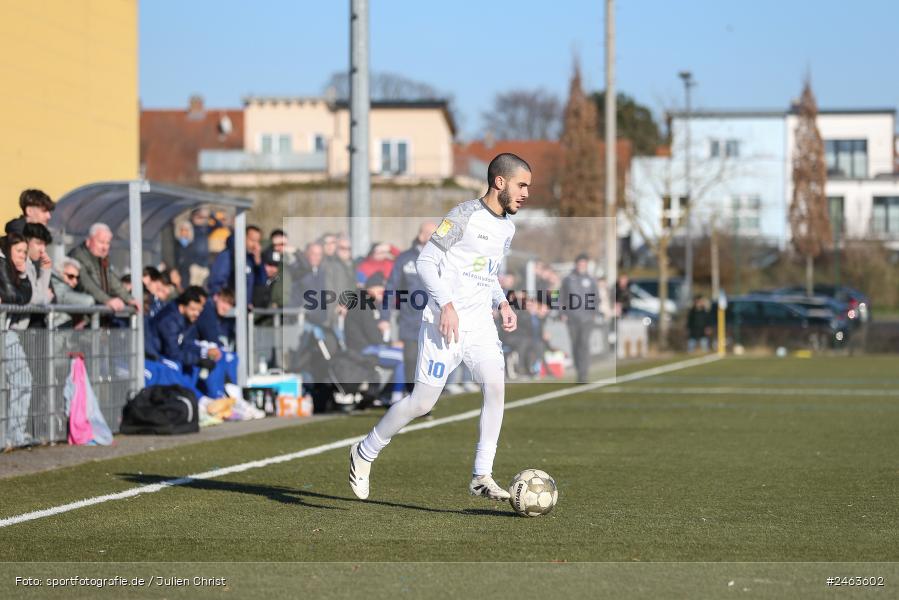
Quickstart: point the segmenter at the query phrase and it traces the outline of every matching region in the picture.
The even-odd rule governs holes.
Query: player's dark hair
[[[195,286],[191,286],[177,297],[176,302],[179,306],[185,306],[192,302],[203,304],[203,296],[198,291]]]
[[[251,231],[254,231],[258,233],[262,236],[262,230],[257,226],[251,224],[246,226],[245,232],[248,233]]]
[[[274,229],[270,234],[269,238],[270,240],[276,238],[274,237],[281,236],[286,237],[286,232],[282,229]]]
[[[20,193],[19,203],[23,214],[25,213],[25,209],[30,206],[40,207],[52,212],[55,207],[55,205],[49,196],[41,190],[35,189],[27,189]]]
[[[143,276],[147,277],[150,281],[162,281],[163,279],[162,273],[156,267],[150,266],[146,266],[143,271]]]
[[[197,295],[201,300],[201,302],[205,300],[209,295],[207,291],[202,286],[192,285],[186,288],[185,292],[191,292]]]
[[[23,236],[26,241],[33,239],[38,239],[47,244],[52,244],[52,236],[45,225],[38,223],[26,223],[23,229]]]
[[[528,163],[517,155],[510,153],[503,153],[498,155],[489,163],[487,176],[489,188],[496,188],[495,179],[500,176],[506,179],[510,179],[520,167],[530,173],[531,169]]]

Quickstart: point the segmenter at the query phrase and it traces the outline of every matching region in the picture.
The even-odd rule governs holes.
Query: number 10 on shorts
[[[436,378],[440,378],[444,377],[445,367],[444,363],[440,362],[435,362],[432,360],[428,360],[428,375]]]

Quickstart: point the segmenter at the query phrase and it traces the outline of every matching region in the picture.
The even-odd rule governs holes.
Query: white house
[[[792,159],[795,148],[794,140],[798,117],[796,111],[751,110],[747,111],[694,111],[690,115],[680,112],[671,114],[672,145],[670,157],[639,157],[633,159],[630,191],[631,199],[650,224],[660,224],[663,207],[669,207],[669,216],[677,216],[679,200],[687,197],[689,187],[694,203],[693,227],[696,234],[701,234],[713,219],[734,234],[762,238],[783,249],[790,240],[788,216],[792,192]],[[818,127],[825,144],[828,171],[827,194],[836,236],[845,239],[877,239],[899,250],[899,174],[896,167],[895,109],[855,109],[851,110],[820,110],[818,118]],[[691,173],[688,181],[686,175],[688,149]]]

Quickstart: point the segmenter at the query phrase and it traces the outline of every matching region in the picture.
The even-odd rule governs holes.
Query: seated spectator
[[[148,265],[144,270],[142,278],[144,293],[144,310],[146,315],[151,318],[161,311],[170,296],[170,291],[168,287],[165,283],[161,272],[156,268]]]
[[[235,318],[229,315],[235,306],[234,291],[230,288],[224,288],[206,300],[202,311],[197,321],[198,340],[219,344],[221,349],[230,349],[234,347],[236,335],[235,330]]]
[[[114,274],[110,266],[108,256],[112,238],[112,233],[109,227],[102,223],[95,223],[91,227],[87,238],[83,244],[75,248],[69,253],[70,257],[78,260],[82,266],[80,280],[84,291],[92,296],[97,304],[102,304],[115,311],[123,311],[127,303],[139,310],[140,305],[128,292]]]
[[[347,349],[360,354],[377,356],[379,365],[393,369],[393,382],[391,402],[400,401],[405,390],[405,374],[402,348],[388,345],[389,330],[385,330],[382,325],[380,311],[383,302],[386,279],[380,272],[375,272],[366,282],[356,307],[348,309],[344,323],[344,337]],[[367,304],[366,296],[370,299]]]
[[[51,283],[56,303],[60,305],[77,306],[92,306],[94,302],[93,298],[82,290],[79,280],[81,267],[77,260],[65,256],[59,269],[52,272]],[[84,316],[77,315],[73,316],[66,313],[55,313],[55,327],[72,326],[79,329],[85,326],[88,321]]]
[[[6,323],[1,323],[4,350],[2,366],[5,384],[8,389],[6,420],[5,444],[7,448],[22,446],[33,442],[32,436],[26,430],[32,390],[32,377],[25,353],[16,330],[24,329],[28,324],[28,314],[9,314]],[[22,235],[12,231],[4,238],[0,254],[0,302],[7,304],[24,305],[29,303],[32,295],[31,286],[26,272],[27,256],[27,243]]]
[[[33,189],[26,189],[20,194],[19,202],[22,212],[21,216],[8,222],[5,227],[6,234],[14,232],[22,234],[26,224],[31,223],[41,224],[46,227],[49,222],[55,205],[48,195],[41,190]]]
[[[247,225],[246,230],[246,261],[247,265],[246,276],[248,301],[252,301],[252,293],[257,283],[263,283],[265,277],[264,268],[262,264],[261,230],[254,225]],[[230,235],[226,243],[226,249],[217,256],[212,266],[207,287],[210,293],[215,293],[226,287],[232,287],[236,285],[234,268],[235,262],[234,235]]]

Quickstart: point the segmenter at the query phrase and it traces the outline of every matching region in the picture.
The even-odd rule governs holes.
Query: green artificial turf
[[[347,484],[347,449],[343,449],[95,506],[0,529],[0,561],[65,561],[136,562],[151,561],[366,562],[474,562],[677,561],[696,562],[899,561],[899,468],[897,462],[899,419],[899,360],[891,357],[844,357],[812,359],[731,359],[622,384],[626,392],[595,390],[507,411],[495,467],[496,478],[503,482],[525,467],[539,467],[555,477],[560,491],[559,506],[547,517],[528,519],[515,516],[508,505],[467,497],[467,485],[477,432],[476,418],[397,436],[372,469],[372,495],[367,503],[355,499]],[[7,480],[0,483],[0,518],[193,473],[290,452],[366,433],[380,413],[374,413],[117,459]],[[467,396],[439,405],[437,418],[478,407],[479,399]],[[512,386],[507,400],[540,394],[559,385]],[[726,393],[670,394],[665,389],[727,389]],[[816,396],[819,389],[840,389],[844,396]],[[770,394],[740,394],[740,389],[770,388]],[[883,395],[852,396],[854,390],[881,390]],[[394,567],[369,565],[366,574]],[[714,576],[725,579],[730,571],[720,568]]]

